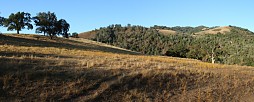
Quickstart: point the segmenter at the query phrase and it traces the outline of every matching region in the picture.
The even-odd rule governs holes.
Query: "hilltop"
[[[174,101],[172,102],[184,101],[252,101],[254,92],[254,67],[231,65],[213,64],[199,61],[199,60],[160,56],[149,56],[104,44],[88,40],[72,38],[71,39],[55,38],[52,40],[47,37],[38,35],[20,35],[13,34],[9,35],[0,35],[0,99],[3,101],[86,101],[90,102],[95,101]]]

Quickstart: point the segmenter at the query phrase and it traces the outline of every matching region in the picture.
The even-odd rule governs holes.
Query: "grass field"
[[[115,47],[82,39],[70,39],[56,38],[52,41],[46,37],[37,35],[13,34],[0,35],[0,100],[5,101],[78,101],[82,102],[86,101],[90,102],[107,101],[125,102],[134,101],[142,101],[149,102],[166,101],[179,102],[194,101],[201,102],[206,101],[210,102],[217,101],[221,102],[244,101],[250,102],[254,100],[254,68],[245,66],[215,64],[207,63],[196,60],[161,56],[150,56],[142,55],[138,53]]]

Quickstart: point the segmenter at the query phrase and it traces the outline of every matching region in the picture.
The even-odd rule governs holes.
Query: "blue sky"
[[[129,23],[133,25],[140,25],[148,27],[155,25],[176,26],[197,26],[201,25],[210,26],[220,26],[233,25],[242,27],[254,31],[254,17],[253,8],[254,0],[188,0],[0,0],[0,16],[8,17],[11,13],[15,13],[21,11],[28,12],[34,16],[39,12],[46,12],[48,11],[55,12],[58,18],[59,19],[63,18],[71,25],[70,32],[82,32],[92,30],[96,28],[103,27],[107,26],[111,24],[119,24],[126,25]],[[34,33],[34,30],[22,30],[21,33]],[[6,28],[0,27],[0,31],[6,33],[12,33],[6,31]]]

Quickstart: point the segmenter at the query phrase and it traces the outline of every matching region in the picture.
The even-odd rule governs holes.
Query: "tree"
[[[41,12],[36,15],[38,16],[33,17],[33,19],[35,23],[36,26],[38,26],[36,29],[36,33],[44,33],[44,37],[46,33],[46,29],[48,25],[49,27],[48,14],[44,12]]]
[[[71,36],[71,37],[78,38],[78,33],[77,32],[73,32]]]
[[[67,22],[66,20],[62,19],[61,19],[56,23],[55,27],[56,25],[56,30],[58,35],[59,34],[66,38],[70,37],[69,36],[68,32],[70,27],[70,26]]]
[[[5,21],[5,18],[0,16],[0,26],[3,26],[3,22]]]
[[[37,27],[36,30],[37,33],[42,33],[49,35],[51,39],[55,36],[57,35],[61,35],[67,38],[69,37],[69,33],[68,33],[70,26],[67,22],[66,20],[62,19],[61,19],[58,21],[56,16],[55,13],[47,12],[48,13],[44,12],[41,12],[36,15],[38,16],[33,17],[35,23]]]
[[[31,18],[29,13],[21,12],[17,12],[16,14],[12,13],[5,21],[4,19],[4,26],[9,28],[6,29],[9,31],[16,30],[18,35],[19,33],[19,31],[22,31],[20,30],[25,29],[26,26],[28,30],[31,29],[33,29],[33,25],[29,22],[31,22]]]
[[[44,35],[46,34],[49,35],[52,40],[54,35],[55,37],[57,33],[56,26],[55,26],[57,23],[57,18],[55,14],[56,13],[46,12],[48,13],[44,12],[41,12],[36,15],[38,16],[33,17],[34,21],[36,26],[39,26],[36,28],[36,32],[38,33],[42,33],[43,31]]]

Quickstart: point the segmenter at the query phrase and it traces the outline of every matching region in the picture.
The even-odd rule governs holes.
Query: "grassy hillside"
[[[42,36],[34,35],[0,35],[0,100],[4,101],[86,101],[90,102],[99,101],[151,101],[170,101],[174,102],[185,101],[221,101],[225,102],[240,101],[252,101],[254,96],[254,67],[213,64],[202,62],[197,60],[160,56],[147,56],[110,46],[103,45],[103,44],[90,41],[82,41],[79,39],[65,39],[59,38],[52,40]]]
[[[206,29],[202,31],[195,33],[196,34],[218,34],[218,33],[222,34],[226,34],[231,32],[232,27],[226,26],[222,27],[218,27],[210,29]]]
[[[165,36],[173,34],[176,34],[178,32],[171,30],[167,30],[161,29],[157,29],[159,33],[165,35]]]
[[[203,26],[195,27],[174,27],[156,26],[148,28],[140,26],[128,26],[112,25],[94,31],[92,32],[97,32],[94,38],[89,38],[97,41],[109,44],[134,51],[140,52],[144,54],[153,55],[163,55],[177,57],[197,59],[206,62],[212,62],[213,58],[215,63],[228,64],[233,64],[254,66],[254,52],[253,54],[254,46],[254,33],[248,30],[238,27],[233,26],[215,27],[207,27]]]
[[[95,38],[97,31],[98,30],[93,30],[95,31],[91,31],[80,33],[78,36],[81,38],[90,39]]]

